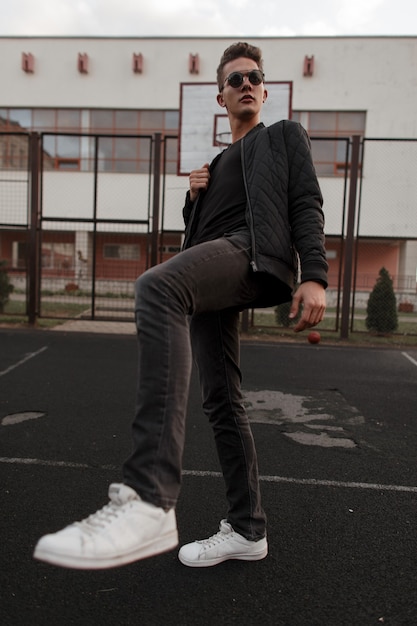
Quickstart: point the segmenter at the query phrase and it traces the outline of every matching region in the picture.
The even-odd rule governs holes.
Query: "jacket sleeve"
[[[193,203],[190,199],[190,191],[188,190],[186,194],[184,207],[183,208],[182,212],[185,225],[186,227],[188,223],[190,218],[193,205]]]
[[[285,129],[285,137],[288,159],[288,204],[289,218],[293,242],[300,259],[301,271],[301,282],[312,280],[320,283],[327,287],[327,275],[328,265],[326,260],[324,226],[323,200],[312,158],[310,141],[305,130],[300,124],[293,122],[287,122]]]

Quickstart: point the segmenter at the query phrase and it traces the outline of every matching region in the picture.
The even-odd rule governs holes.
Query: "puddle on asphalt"
[[[356,409],[347,403],[341,394],[336,390],[317,391],[309,395],[299,395],[271,390],[261,390],[257,391],[243,391],[245,408],[252,423],[277,424],[285,436],[300,444],[327,447],[356,448],[358,444],[353,440],[349,433],[350,427],[364,423],[364,419]]]

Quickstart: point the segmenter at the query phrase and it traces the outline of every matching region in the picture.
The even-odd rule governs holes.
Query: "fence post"
[[[359,171],[360,136],[355,134],[352,139],[349,194],[347,224],[344,263],[343,286],[342,311],[341,314],[341,339],[347,339],[349,334],[350,304],[351,300],[352,275],[354,252],[354,236],[357,196],[357,187]]]
[[[27,291],[28,295],[28,323],[34,327],[39,311],[40,275],[40,267],[39,258],[40,254],[39,243],[40,223],[39,225],[40,211],[39,178],[40,178],[40,135],[34,131],[29,134],[29,146],[30,194],[30,219],[29,250],[28,287]]]
[[[151,244],[150,265],[155,266],[158,262],[159,221],[160,201],[161,171],[161,151],[162,137],[161,133],[155,133],[155,145],[153,165],[153,206],[152,221]]]
[[[247,334],[249,331],[249,313],[248,309],[244,309],[242,312],[241,319],[241,332]]]
[[[93,222],[92,245],[92,265],[91,288],[91,320],[96,320],[96,286],[97,264],[97,229],[98,185],[99,150],[99,141],[100,137],[96,135],[94,138],[94,176],[93,199]]]

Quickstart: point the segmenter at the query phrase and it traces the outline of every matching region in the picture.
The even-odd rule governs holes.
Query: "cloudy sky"
[[[134,36],[323,36],[346,35],[417,35],[417,0],[0,0],[0,35],[27,35]]]

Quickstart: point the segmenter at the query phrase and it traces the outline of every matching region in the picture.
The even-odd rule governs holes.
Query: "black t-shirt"
[[[219,158],[210,176],[210,181],[207,191],[201,195],[198,203],[195,228],[191,241],[191,245],[213,240],[227,234],[234,233],[248,227],[245,218],[246,200],[240,155],[241,141],[237,141],[226,149]]]

